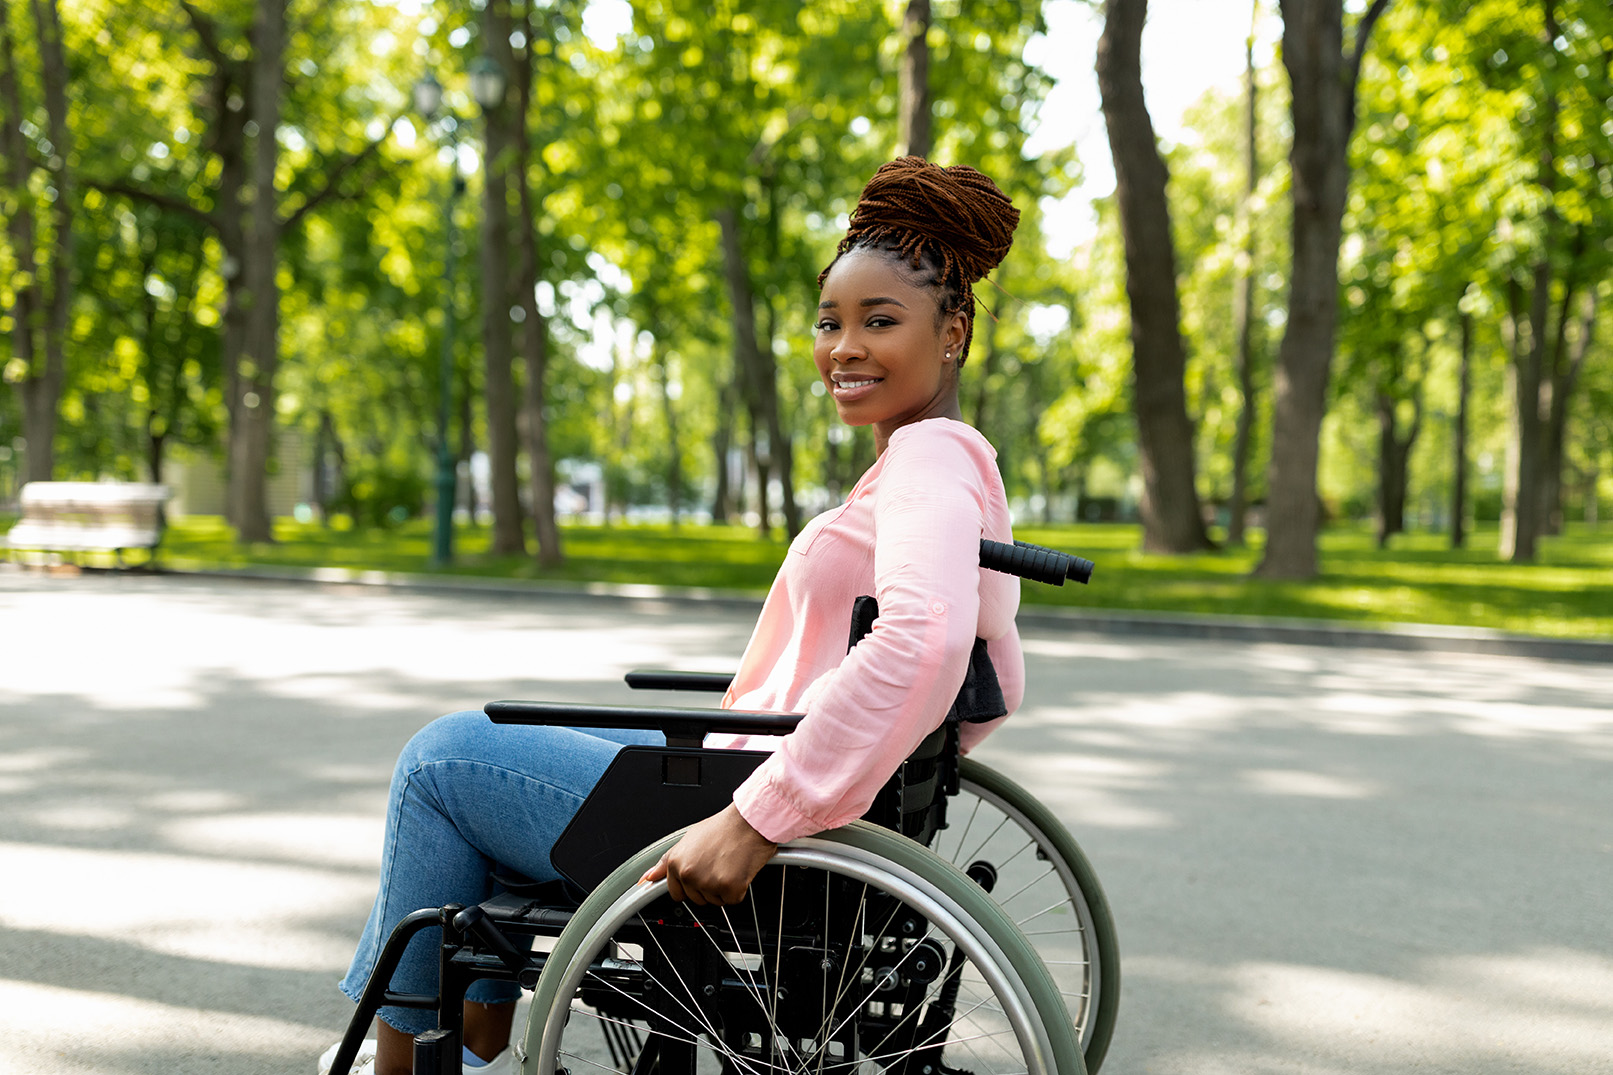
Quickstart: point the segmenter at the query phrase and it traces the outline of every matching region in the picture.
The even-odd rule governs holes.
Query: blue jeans
[[[415,735],[399,756],[389,792],[379,891],[349,970],[339,987],[357,1002],[392,929],[402,918],[420,908],[480,902],[494,893],[493,871],[496,865],[542,882],[559,877],[549,860],[552,847],[622,744],[664,744],[660,732],[495,725],[479,710],[442,716]],[[436,993],[440,927],[423,930],[412,939],[391,982],[395,992]],[[379,1015],[390,1027],[415,1035],[436,1025],[433,1012],[384,1006]],[[520,990],[514,982],[481,981],[473,986],[467,998],[482,1003],[514,1002]]]

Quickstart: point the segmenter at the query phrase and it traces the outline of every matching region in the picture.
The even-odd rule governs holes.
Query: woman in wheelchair
[[[780,845],[860,818],[903,760],[942,723],[964,679],[977,639],[984,639],[1009,712],[1019,703],[1024,669],[1015,626],[1018,580],[979,567],[980,538],[1011,542],[1010,515],[992,446],[960,417],[959,372],[968,356],[974,320],[973,289],[1008,253],[1019,212],[989,178],[966,166],[943,168],[912,156],[884,164],[866,185],[833,261],[821,275],[812,360],[844,423],[872,427],[878,456],[841,506],[813,519],[791,545],[722,704],[730,709],[805,713],[795,731],[782,737],[727,737],[717,746],[772,750],[723,810],[695,825],[642,876],[663,881],[672,899],[717,909],[737,903]],[[493,890],[495,869],[511,869],[542,883],[558,878],[548,855],[556,839],[622,744],[663,742],[659,733],[497,725],[478,712],[449,715],[424,728],[402,752],[391,784],[379,894],[342,989],[358,1001],[393,925],[415,909],[485,900]],[[465,1070],[514,1070],[506,1049],[518,987],[513,982],[481,982],[468,993],[464,1026]],[[429,1011],[383,1007],[374,1070],[389,1075],[411,1071],[415,1035],[433,1025]],[[393,975],[394,988],[429,993],[438,971],[436,949],[417,937]],[[878,623],[848,654],[845,621],[855,599],[865,593],[878,598]],[[995,722],[962,725],[960,746],[965,753],[993,729]]]

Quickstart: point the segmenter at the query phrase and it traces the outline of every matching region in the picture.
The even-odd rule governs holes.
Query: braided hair
[[[973,284],[991,272],[1008,253],[1020,213],[990,178],[965,164],[942,168],[918,156],[905,156],[882,165],[863,189],[845,235],[839,242],[834,260],[818,276],[820,288],[836,262],[852,250],[883,250],[925,277],[918,284],[935,291],[939,308],[938,321],[953,313],[964,313],[967,325],[958,364],[967,357],[973,330]]]

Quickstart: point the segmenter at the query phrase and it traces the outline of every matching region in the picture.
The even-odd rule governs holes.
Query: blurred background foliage
[[[558,474],[593,492],[590,519],[748,520],[763,531],[788,527],[782,483],[809,514],[841,497],[873,456],[869,437],[840,427],[808,361],[816,283],[864,179],[896,150],[905,3],[520,0],[72,0],[57,12],[66,79],[62,147],[51,143],[52,3],[0,3],[7,38],[0,92],[9,133],[0,281],[0,511],[40,462],[27,437],[29,386],[47,376],[48,348],[22,337],[56,289],[70,281],[49,468],[32,476],[171,480],[175,463],[226,462],[233,405],[256,375],[273,376],[272,432],[304,446],[294,463],[272,453],[260,466],[306,469],[299,498],[308,517],[388,527],[429,512],[445,332],[453,393],[451,447],[467,480],[490,445],[483,353],[488,332],[525,332],[526,304],[490,310],[482,272],[483,123],[468,80],[478,56],[499,56],[532,74],[512,168],[535,234],[536,263],[509,276],[531,284],[544,351],[542,419]],[[1613,20],[1604,0],[1395,0],[1384,13],[1362,63],[1340,266],[1341,314],[1318,486],[1329,519],[1378,519],[1381,541],[1402,529],[1443,532],[1500,517],[1515,442],[1518,335],[1536,304],[1552,316],[1562,420],[1548,530],[1596,525],[1613,490],[1613,352],[1604,323],[1613,283]],[[1039,4],[933,0],[927,35],[935,161],[973,164],[997,179],[1025,212],[1013,253],[980,294],[979,340],[963,386],[964,415],[992,438],[1020,518],[1045,523],[1133,518],[1140,491],[1123,258],[1113,197],[1095,202],[1095,225],[1068,250],[1043,213],[1083,176],[1072,148],[1030,153],[1028,133],[1075,120],[1043,110],[1053,77],[1024,58],[1046,26]],[[1289,266],[1288,82],[1273,39],[1255,48],[1256,124],[1236,90],[1206,92],[1177,144],[1165,145],[1199,497],[1224,524],[1238,416],[1250,409],[1249,500],[1261,503]],[[251,174],[270,139],[279,232],[267,242],[279,310],[272,369],[230,334],[253,244]],[[762,369],[744,365],[721,219],[734,219]],[[1233,311],[1238,274],[1253,288],[1251,393],[1239,388]],[[411,109],[410,88],[428,70],[445,88],[445,108],[429,121]],[[776,381],[777,426],[747,401],[762,373]],[[265,84],[279,85],[279,127],[265,136],[255,118]],[[459,506],[473,526],[492,508],[466,479]],[[268,56],[265,8],[283,13],[283,52]],[[525,401],[533,367],[513,362],[515,393]],[[1244,161],[1253,137],[1258,170],[1249,191]],[[491,25],[513,26],[507,42],[486,40]]]

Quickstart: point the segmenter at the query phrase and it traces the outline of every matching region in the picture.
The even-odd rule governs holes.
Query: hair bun
[[[867,183],[852,215],[848,237],[906,232],[940,244],[952,254],[965,282],[972,284],[992,272],[1008,253],[1020,214],[1011,201],[991,179],[969,165],[938,166],[918,156],[907,156],[883,164]]]

